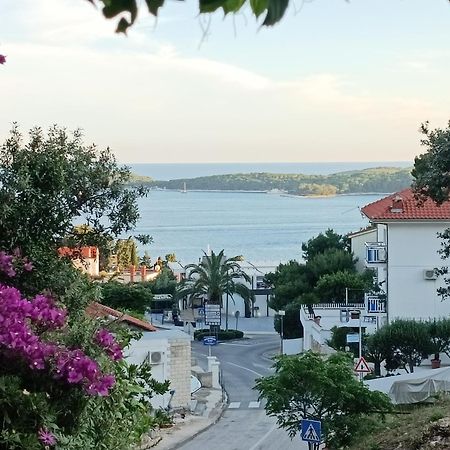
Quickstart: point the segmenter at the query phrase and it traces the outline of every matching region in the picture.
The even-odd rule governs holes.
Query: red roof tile
[[[143,320],[141,320],[104,305],[97,302],[92,302],[86,309],[86,314],[93,318],[101,318],[111,316],[117,318],[119,322],[124,322],[128,324],[132,325],[145,331],[157,331],[157,328],[148,322]]]
[[[360,211],[373,221],[392,220],[450,220],[450,201],[445,202],[439,207],[433,200],[428,199],[421,205],[418,204],[411,189],[406,189],[365,206]]]

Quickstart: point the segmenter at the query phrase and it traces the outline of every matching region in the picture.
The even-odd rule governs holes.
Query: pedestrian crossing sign
[[[321,443],[321,421],[303,419],[300,426],[301,436],[302,440],[313,443]]]
[[[361,356],[354,368],[354,371],[360,373],[370,373],[371,371],[371,370],[367,363],[365,359]]]

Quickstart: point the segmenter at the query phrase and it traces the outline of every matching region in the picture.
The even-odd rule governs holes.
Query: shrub
[[[148,413],[151,407],[150,399],[155,392],[164,393],[168,387],[168,383],[158,383],[152,380],[149,366],[129,365],[122,360],[122,347],[131,339],[131,332],[122,329],[116,336],[99,323],[80,316],[75,320],[71,320],[65,307],[48,293],[26,298],[20,290],[3,281],[0,286],[0,449],[15,450],[36,450],[56,446],[60,450],[67,450],[127,448],[140,441],[141,435],[151,427],[153,422]],[[20,257],[0,252],[0,270],[3,280],[13,278],[22,270],[33,270],[26,260]]]
[[[217,334],[218,340],[222,340],[222,341],[226,340],[239,339],[243,338],[244,334],[242,331],[238,330],[220,330]],[[212,335],[210,330],[208,329],[203,329],[199,330],[194,331],[194,338],[199,341],[200,341],[204,338],[203,337]]]
[[[143,283],[126,284],[115,281],[112,281],[101,285],[102,303],[116,309],[133,311],[143,315],[151,308],[153,296],[151,290],[146,287]]]

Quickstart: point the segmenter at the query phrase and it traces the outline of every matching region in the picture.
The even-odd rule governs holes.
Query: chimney
[[[402,213],[403,211],[403,200],[401,196],[397,195],[393,198],[393,200],[392,205],[390,209],[392,213]]]

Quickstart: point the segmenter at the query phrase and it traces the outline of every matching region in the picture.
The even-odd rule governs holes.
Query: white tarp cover
[[[410,374],[401,375],[377,379],[368,381],[367,384],[370,390],[376,390],[388,394],[391,400],[395,404],[406,404],[417,403],[425,401],[438,392],[450,392],[450,367],[436,369],[426,369]]]

